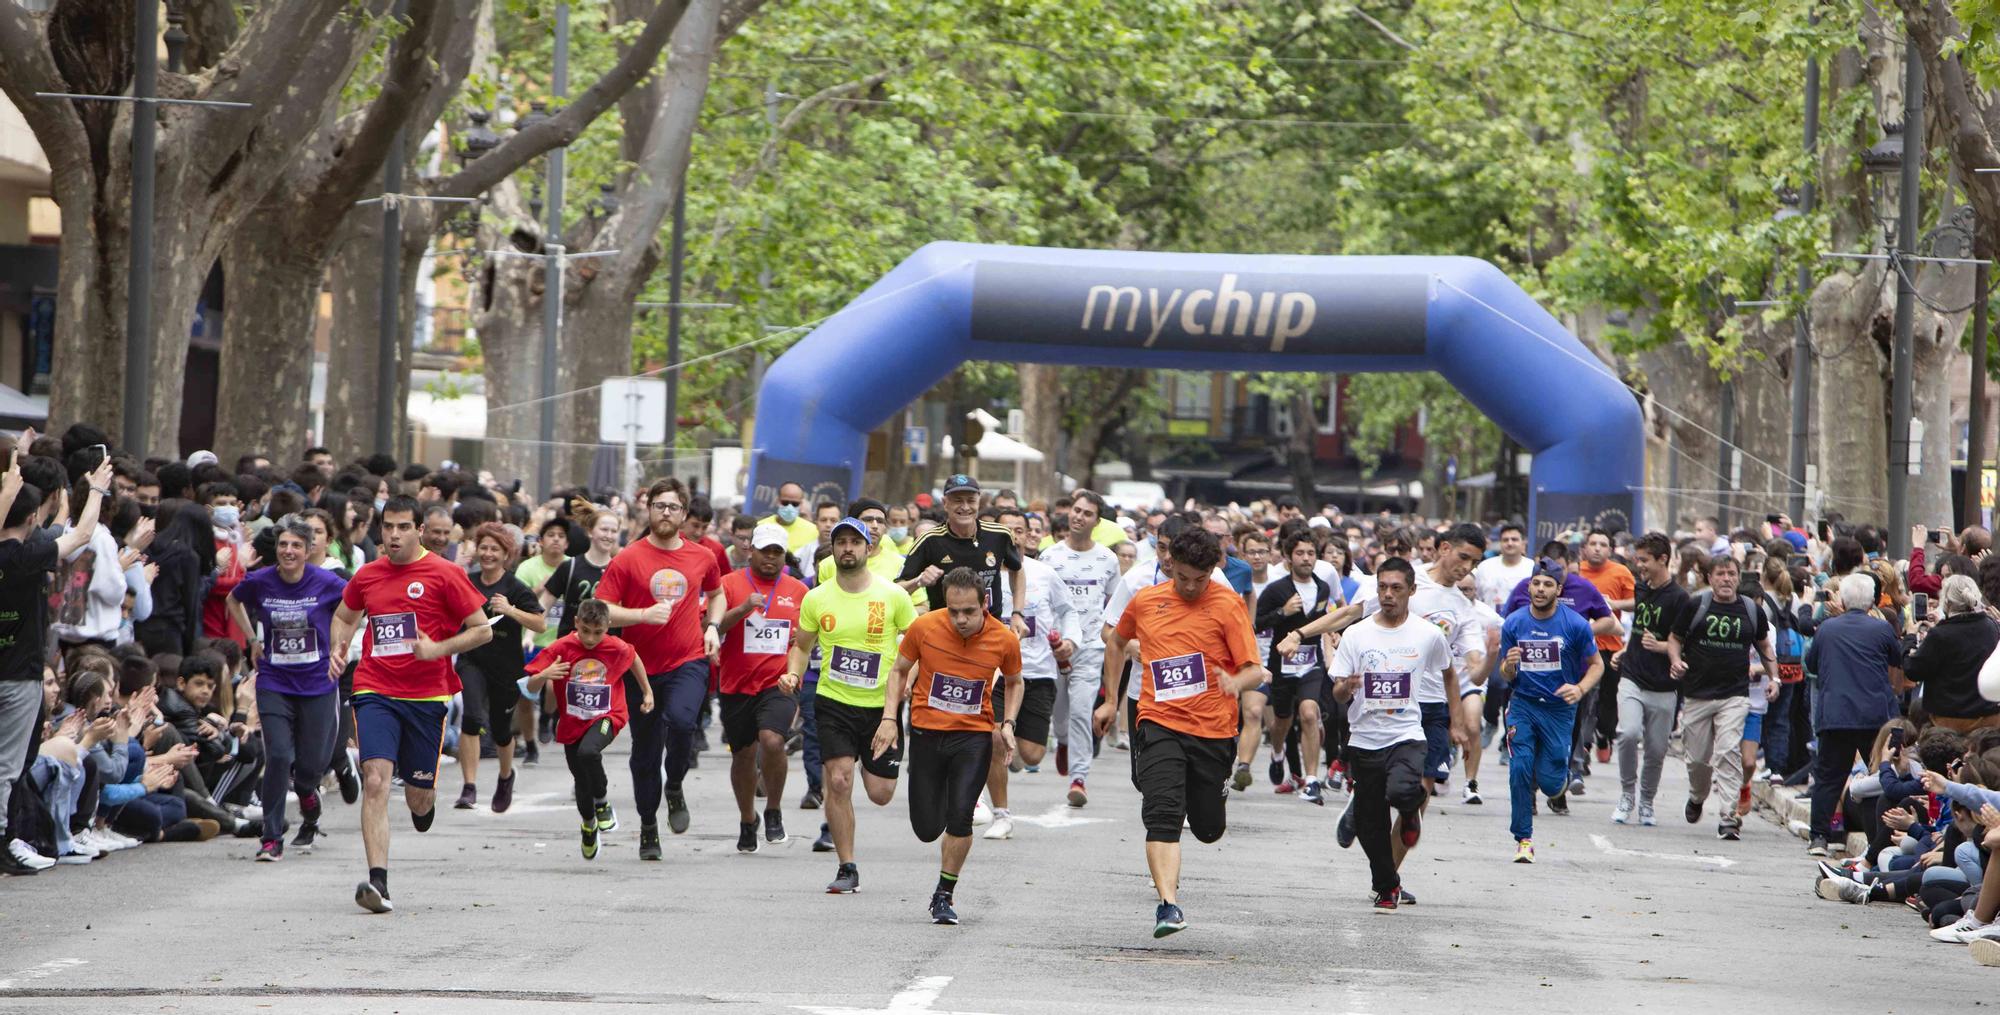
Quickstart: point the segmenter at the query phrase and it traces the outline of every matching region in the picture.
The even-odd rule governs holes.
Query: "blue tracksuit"
[[[1523,651],[1514,679],[1506,721],[1509,753],[1511,818],[1510,831],[1517,840],[1532,838],[1534,794],[1537,788],[1550,797],[1563,793],[1567,785],[1576,706],[1555,695],[1560,686],[1579,683],[1598,652],[1589,623],[1579,613],[1558,602],[1553,615],[1546,619],[1535,618],[1531,606],[1523,606],[1508,616],[1502,626],[1499,650],[1503,657],[1516,645]]]

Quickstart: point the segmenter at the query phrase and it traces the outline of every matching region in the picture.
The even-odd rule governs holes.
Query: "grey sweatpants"
[[[1670,691],[1647,691],[1638,687],[1634,681],[1624,679],[1617,688],[1617,715],[1616,751],[1623,798],[1649,805],[1653,804],[1660,781],[1673,723],[1677,695]],[[1643,768],[1640,763],[1640,750],[1643,741]]]
[[[21,775],[28,760],[27,751],[34,725],[40,718],[43,688],[40,680],[0,680],[0,848],[5,848],[7,815],[12,788]]]
[[[1093,756],[1093,717],[1097,693],[1102,677],[1103,646],[1079,646],[1073,657],[1065,685],[1058,687],[1053,718],[1058,742],[1068,746],[1069,779],[1087,781]]]
[[[1687,700],[1682,707],[1682,727],[1683,747],[1689,771],[1691,801],[1706,802],[1713,784],[1721,799],[1720,824],[1725,827],[1741,827],[1741,819],[1735,814],[1744,774],[1741,753],[1742,736],[1749,709],[1748,697],[1739,696],[1715,700]]]

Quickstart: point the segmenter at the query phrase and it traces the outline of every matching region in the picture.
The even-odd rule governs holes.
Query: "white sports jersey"
[[[1472,653],[1483,654],[1485,647],[1483,624],[1473,603],[1458,589],[1439,584],[1430,578],[1427,567],[1419,570],[1409,604],[1410,616],[1430,622],[1442,632],[1450,646],[1453,666],[1462,675],[1467,668],[1466,659]],[[1441,671],[1425,670],[1416,687],[1416,701],[1430,703],[1442,703],[1447,701]],[[1379,608],[1379,600],[1372,591],[1369,597],[1360,602],[1364,617],[1371,617]]]
[[[1482,560],[1472,571],[1479,599],[1496,610],[1503,606],[1518,584],[1532,574],[1534,567],[1534,559],[1524,556],[1516,564],[1508,565],[1500,555]]]
[[[1106,601],[1120,577],[1117,555],[1108,548],[1094,544],[1084,551],[1075,551],[1064,541],[1041,550],[1040,560],[1053,569],[1082,632],[1076,643],[1080,649],[1101,647]]]
[[[1026,590],[1026,602],[1021,611],[1029,628],[1028,635],[1020,641],[1023,678],[1054,680],[1058,675],[1058,666],[1049,637],[1051,631],[1075,643],[1080,635],[1067,595],[1059,591],[1060,581],[1052,567],[1024,554],[1022,563]]]

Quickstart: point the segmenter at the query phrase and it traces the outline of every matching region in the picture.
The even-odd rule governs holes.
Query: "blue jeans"
[[[1782,775],[1790,775],[1791,712],[1796,706],[1796,698],[1801,685],[1780,683],[1778,696],[1769,705],[1764,722],[1763,736],[1760,741],[1768,771]]]
[[[632,735],[630,766],[634,781],[635,804],[643,825],[653,826],[662,794],[661,778],[664,771],[666,793],[679,794],[693,753],[693,740],[709,685],[709,667],[706,658],[696,658],[668,671],[648,676],[656,705],[653,715],[644,715],[639,708],[639,697],[627,690],[629,729]]]
[[[801,713],[802,735],[803,741],[801,753],[802,763],[810,792],[819,793],[822,789],[822,761],[816,723],[816,704],[817,671],[809,670],[804,676],[798,698]]]
[[[1571,737],[1577,706],[1559,702],[1551,703],[1539,702],[1517,694],[1509,704],[1506,723],[1509,740],[1510,798],[1511,814],[1510,831],[1516,840],[1531,839],[1533,832],[1533,804],[1537,788],[1550,797],[1562,794],[1568,783]]]

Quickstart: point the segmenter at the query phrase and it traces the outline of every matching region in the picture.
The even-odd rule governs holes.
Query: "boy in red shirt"
[[[755,529],[749,566],[722,579],[722,598],[726,607],[720,622],[719,686],[725,742],[731,752],[731,783],[739,808],[739,852],[757,852],[757,827],[753,798],[760,767],[765,798],[764,831],[766,841],[777,845],[787,841],[780,808],[787,772],[786,741],[798,712],[795,682],[785,681],[789,652],[797,633],[801,604],[807,591],[803,583],[786,574],[787,532],[774,524]]]
[[[560,707],[555,738],[562,744],[575,786],[575,800],[581,819],[581,851],[587,861],[597,856],[600,833],[616,829],[617,819],[608,799],[608,780],[601,756],[627,722],[627,693],[638,693],[641,714],[651,714],[656,703],[636,650],[623,639],[609,635],[609,607],[601,601],[588,598],[579,605],[572,633],[558,639],[527,664],[529,692],[538,694],[552,682]],[[616,686],[622,676],[625,688]]]

